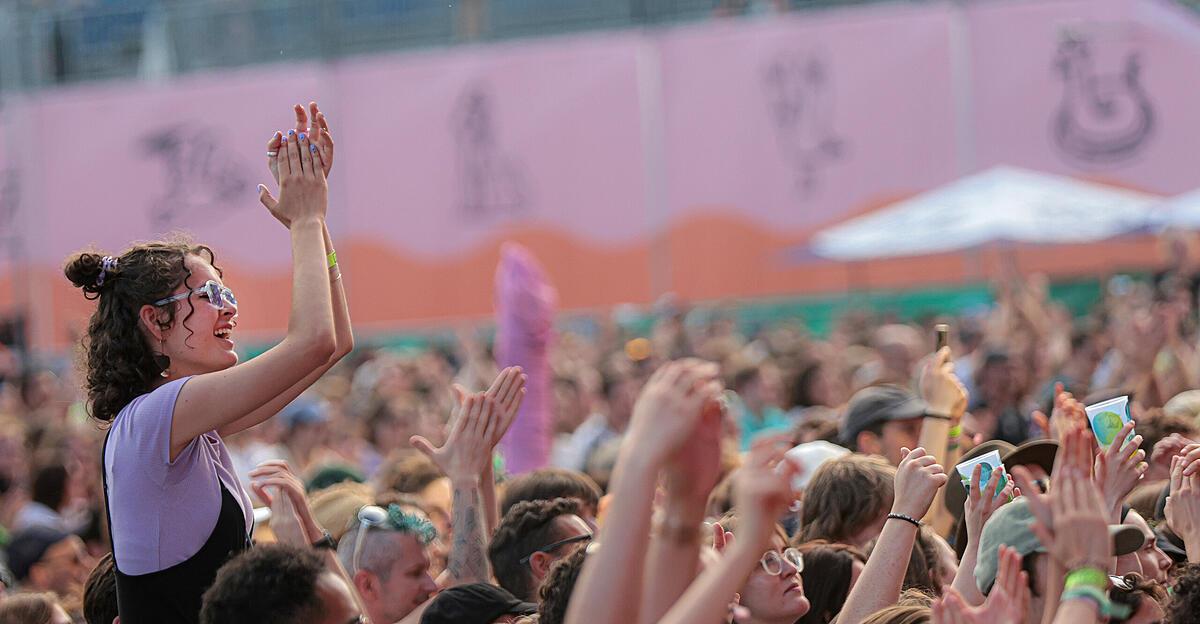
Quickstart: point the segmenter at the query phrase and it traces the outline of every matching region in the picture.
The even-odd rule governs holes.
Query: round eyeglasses
[[[777,576],[783,573],[785,562],[795,568],[796,572],[799,573],[803,571],[803,559],[801,554],[796,548],[789,548],[781,552],[774,550],[766,552],[760,561],[763,570],[768,574],[773,576]]]

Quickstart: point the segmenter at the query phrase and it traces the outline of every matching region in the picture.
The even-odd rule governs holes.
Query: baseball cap
[[[844,444],[852,445],[859,433],[881,422],[912,419],[924,416],[928,410],[927,403],[908,390],[898,386],[888,385],[866,387],[856,393],[851,399],[848,405],[840,439]]]
[[[537,605],[519,600],[503,588],[487,583],[473,583],[454,587],[444,590],[437,595],[424,612],[420,620],[421,624],[489,624],[502,615],[531,615],[537,613]]]
[[[999,508],[984,526],[980,540],[978,561],[975,570],[976,581],[980,590],[986,594],[994,583],[997,572],[999,548],[1002,544],[1014,549],[1023,558],[1034,553],[1047,552],[1031,529],[1035,517],[1028,503],[1028,498],[1022,496]],[[1144,544],[1145,537],[1138,528],[1127,525],[1108,525],[1114,556],[1126,555],[1136,551]]]
[[[70,537],[69,533],[47,526],[34,526],[17,532],[12,538],[7,547],[8,563],[10,569],[18,582],[26,579],[32,566],[39,562],[49,548]]]

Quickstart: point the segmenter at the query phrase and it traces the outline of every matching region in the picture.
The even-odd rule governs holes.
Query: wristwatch
[[[338,544],[337,540],[332,537],[331,533],[327,530],[323,530],[323,537],[315,541],[311,545],[313,549],[322,549],[337,550]]]

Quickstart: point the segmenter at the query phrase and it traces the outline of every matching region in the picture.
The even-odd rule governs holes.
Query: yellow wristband
[[[337,255],[336,251],[331,251],[327,256],[328,268],[332,268],[337,265],[338,260],[337,259]]]

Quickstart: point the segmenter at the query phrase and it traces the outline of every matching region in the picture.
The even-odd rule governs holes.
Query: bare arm
[[[715,401],[705,406],[700,423],[683,447],[668,464],[665,477],[666,499],[659,522],[659,528],[652,537],[645,570],[646,585],[641,608],[641,622],[647,624],[658,622],[684,592],[700,572],[700,549],[699,536],[707,500],[719,477],[721,431],[723,412],[719,403]]]
[[[862,573],[847,599],[838,620],[840,624],[858,624],[875,612],[895,603],[899,596],[918,529],[916,525],[901,519],[888,519]],[[934,494],[947,480],[945,473],[932,457],[919,448],[907,453],[897,471],[893,512],[915,518],[922,518],[934,498]]]
[[[333,310],[335,345],[334,354],[321,366],[306,376],[299,382],[260,408],[224,427],[218,429],[218,433],[223,436],[231,435],[262,423],[277,413],[296,398],[320,378],[354,348],[354,339],[347,302],[340,276],[340,268],[336,265],[329,270],[330,287]],[[327,227],[323,227],[325,255],[333,253],[334,249]]]
[[[438,585],[443,588],[474,582],[489,582],[491,578],[490,565],[486,550],[487,540],[484,534],[484,521],[483,507],[481,503],[479,478],[457,480],[453,484],[453,496],[452,517],[453,539],[446,569],[438,580]]]
[[[327,189],[323,173],[314,168],[307,141],[287,141],[288,171],[281,171],[281,197],[276,209],[289,217],[292,243],[293,269],[292,304],[287,335],[281,343],[252,361],[220,371],[195,376],[181,390],[175,406],[171,429],[171,458],[175,457],[187,444],[204,432],[224,427],[260,408],[290,388],[330,359],[335,349],[332,304],[326,269],[323,236]],[[305,161],[309,169],[301,168]],[[218,402],[211,397],[222,397]]]
[[[586,560],[577,582],[565,620],[566,624],[622,624],[639,619],[645,562],[653,497],[659,470],[692,434],[701,419],[701,408],[707,400],[714,400],[721,387],[715,380],[717,367],[692,361],[671,362],[658,370],[647,383],[637,401],[625,443],[622,447],[613,475],[612,502],[599,540],[604,546]]]

